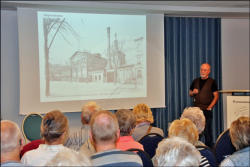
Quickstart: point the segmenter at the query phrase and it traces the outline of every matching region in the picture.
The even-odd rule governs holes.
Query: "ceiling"
[[[107,11],[111,10],[117,12],[125,12],[127,11],[138,12],[163,13],[172,16],[196,16],[211,17],[234,18],[249,18],[249,1],[207,1],[202,1],[1,1],[1,9],[10,9],[14,10],[18,7],[40,7],[53,8],[82,10],[103,11]]]

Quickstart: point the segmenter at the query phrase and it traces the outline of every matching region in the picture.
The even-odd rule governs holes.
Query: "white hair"
[[[198,107],[189,107],[185,108],[182,114],[180,119],[186,118],[192,121],[195,125],[198,130],[198,132],[200,135],[203,131],[205,127],[205,122],[206,120],[202,110]]]
[[[1,153],[10,152],[12,151],[22,144],[22,135],[20,130],[18,126],[15,122],[8,120],[1,120]]]
[[[56,154],[51,160],[47,162],[45,166],[92,166],[90,159],[85,155],[80,153],[73,150],[68,150],[66,151],[61,151]]]
[[[172,137],[163,140],[159,143],[156,152],[155,156],[153,158],[153,162],[154,166],[199,166],[201,158],[201,156],[198,150],[190,143],[184,139],[183,139],[179,137]]]

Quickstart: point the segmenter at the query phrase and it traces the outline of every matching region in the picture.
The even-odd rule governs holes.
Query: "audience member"
[[[7,120],[1,120],[1,166],[24,166],[20,161],[20,152],[22,148],[23,139],[22,136],[21,132],[17,124],[11,121]]]
[[[133,138],[137,141],[138,141],[144,136],[150,133],[157,133],[164,137],[164,135],[163,130],[157,127],[152,127],[151,125],[154,121],[154,119],[150,108],[145,104],[138,104],[134,107],[133,112],[136,118],[136,126],[133,133],[132,134]]]
[[[100,107],[93,101],[89,101],[91,102],[86,103],[82,108],[81,118],[82,126],[80,130],[72,133],[72,134],[70,133],[69,137],[65,145],[67,147],[73,149],[77,151],[83,151],[89,154],[91,154],[95,153],[95,152],[94,148],[89,139],[89,133],[90,129],[89,124],[91,117],[93,113],[100,110]]]
[[[42,139],[36,139],[38,140],[34,140],[30,142],[23,146],[23,147],[20,153],[20,157],[21,159],[23,155],[27,152],[31,150],[33,150],[39,147],[40,144],[44,144],[46,142]]]
[[[192,144],[194,145],[198,140],[198,131],[196,127],[192,121],[186,118],[184,118],[180,120],[174,120],[171,124],[169,128],[168,136],[170,137],[174,137],[175,136],[180,137],[186,140]],[[210,166],[210,165],[206,157],[202,156],[201,155],[201,160],[200,165],[201,167],[205,167]]]
[[[176,137],[173,137],[162,140],[160,143],[159,142],[156,152],[155,156],[153,158],[153,162],[154,166],[199,166],[201,160],[201,156],[199,152],[193,145],[182,138]]]
[[[96,148],[97,153],[91,156],[92,162],[94,166],[131,166],[135,167],[138,166],[142,166],[142,162],[139,156],[133,152],[126,151],[122,151],[116,148],[116,144],[120,134],[118,122],[116,116],[112,113],[108,111],[100,111],[95,113],[91,119],[90,125],[91,129],[91,133],[90,134],[94,144],[95,150]]]
[[[249,157],[250,153],[250,117],[249,117],[244,116],[240,117],[236,120],[232,122],[230,127],[229,132],[232,143],[236,149],[236,152],[235,152],[222,161],[220,166],[245,166],[250,166],[250,161]]]
[[[122,150],[125,151],[131,148],[135,148],[139,149],[144,150],[142,145],[138,142],[135,141],[131,135],[132,135],[132,131],[134,130],[136,121],[135,117],[132,111],[127,109],[119,109],[115,114],[118,120],[120,132],[120,137],[118,140],[117,144],[117,148]]]
[[[182,114],[180,119],[186,118],[192,121],[195,125],[198,131],[199,135],[199,137],[203,136],[201,135],[204,130],[205,126],[205,117],[202,110],[198,107],[188,107],[186,108],[185,108]],[[198,146],[205,146],[205,144],[199,140],[193,145]]]
[[[68,120],[64,115],[63,113],[58,110],[53,110],[55,111],[48,112],[43,118],[41,125],[41,135],[43,138],[45,142],[45,144],[40,144],[38,148],[34,150],[29,151],[24,154],[21,160],[24,164],[32,165],[37,166],[43,166],[52,159],[53,159],[58,152],[62,152],[66,154],[74,154],[75,151],[68,148],[64,146],[63,145],[67,139],[68,135]]]
[[[88,157],[83,155],[77,152],[58,152],[54,157],[54,158],[47,162],[48,163],[44,166],[90,166],[92,165]]]

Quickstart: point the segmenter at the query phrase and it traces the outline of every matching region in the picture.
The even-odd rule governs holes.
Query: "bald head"
[[[211,68],[209,64],[207,63],[203,63],[200,68],[200,75],[202,79],[207,79],[210,73]]]
[[[108,111],[98,111],[100,112],[96,112],[91,119],[90,124],[92,135],[94,142],[98,143],[103,142],[111,142],[115,143],[118,138],[117,133],[119,130],[118,120],[114,114]]]
[[[7,120],[2,120],[1,123],[1,153],[3,153],[10,152],[14,150],[21,145],[22,137],[21,132],[17,124],[14,122]]]

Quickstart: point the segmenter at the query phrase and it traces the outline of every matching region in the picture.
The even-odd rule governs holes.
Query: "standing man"
[[[210,71],[210,65],[207,63],[205,63],[201,65],[200,70],[200,77],[195,79],[192,83],[190,87],[189,94],[193,99],[193,103],[195,107],[200,107],[203,112],[206,119],[206,123],[204,132],[205,140],[205,144],[210,147],[214,146],[213,145],[212,130],[212,117],[213,115],[212,110],[214,106],[217,102],[219,97],[217,85],[214,79],[213,79],[209,77]]]

